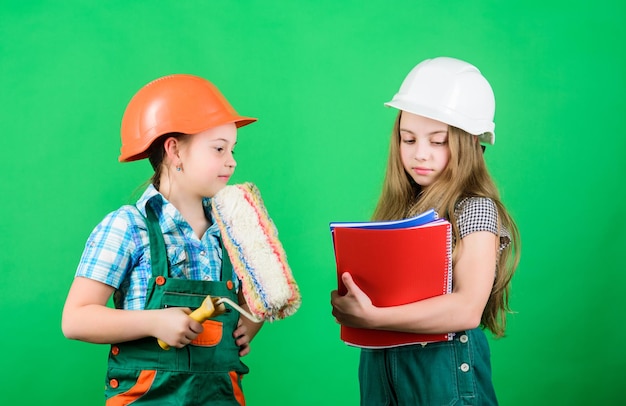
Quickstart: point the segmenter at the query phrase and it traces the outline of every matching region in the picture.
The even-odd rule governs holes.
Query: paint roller
[[[243,295],[252,315],[227,298],[207,298],[200,307],[189,315],[199,322],[222,313],[225,302],[254,322],[279,320],[294,314],[301,304],[301,295],[288,263],[284,249],[278,238],[278,232],[266,209],[258,189],[254,184],[248,182],[240,184],[225,186],[211,200],[213,218],[219,227],[223,243],[231,261],[235,273],[240,281]]]

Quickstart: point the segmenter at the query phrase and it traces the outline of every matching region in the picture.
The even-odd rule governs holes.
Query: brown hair
[[[508,230],[511,236],[511,243],[499,253],[496,268],[496,278],[489,298],[481,318],[481,325],[489,329],[497,337],[503,337],[506,325],[506,313],[510,313],[509,300],[509,285],[520,258],[520,241],[519,232],[515,223],[500,200],[499,192],[486,167],[481,146],[476,137],[456,127],[448,126],[448,145],[450,149],[450,159],[446,167],[434,183],[424,191],[404,169],[401,159],[399,126],[401,115],[399,111],[392,133],[386,173],[380,198],[373,215],[373,220],[394,220],[407,217],[433,208],[442,216],[448,219],[452,225],[454,240],[459,241],[460,237],[454,214],[457,203],[463,198],[473,196],[490,198],[496,205],[498,213],[498,225]],[[456,259],[453,250],[453,265]]]

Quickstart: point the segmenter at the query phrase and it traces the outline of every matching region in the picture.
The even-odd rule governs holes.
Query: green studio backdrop
[[[260,121],[239,131],[235,182],[256,182],[278,230],[303,296],[302,308],[291,318],[264,326],[245,361],[252,368],[243,385],[250,405],[358,405],[358,351],[339,342],[339,328],[330,314],[329,293],[336,285],[334,260],[328,226],[329,221],[368,219],[381,187],[394,111],[383,106],[418,60],[436,56],[454,56],[476,64],[492,83],[496,96],[497,145],[486,148],[486,160],[508,207],[518,222],[523,239],[523,258],[512,285],[511,303],[516,313],[510,317],[507,338],[491,341],[495,384],[502,405],[615,404],[620,398],[626,358],[620,339],[625,335],[621,291],[626,281],[618,260],[624,248],[624,211],[625,139],[620,122],[625,110],[625,8],[622,1],[360,1],[108,1],[11,1],[0,4],[0,122],[2,126],[0,253],[3,356],[0,371],[0,403],[15,405],[102,405],[107,346],[65,340],[60,329],[61,309],[87,236],[105,214],[135,199],[152,172],[146,162],[118,164],[120,120],[126,103],[138,88],[154,78],[171,73],[192,73],[211,79],[241,113],[258,117]]]

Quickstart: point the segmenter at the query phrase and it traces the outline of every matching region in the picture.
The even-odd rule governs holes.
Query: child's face
[[[448,144],[448,124],[404,111],[401,115],[399,130],[400,134],[400,151],[403,167],[416,183],[425,188],[431,185],[438,177],[446,167],[450,158],[450,150]]]
[[[180,156],[183,167],[183,173],[182,188],[193,197],[212,197],[225,186],[235,170],[236,162],[233,156],[235,145],[237,141],[237,129],[235,123],[232,123],[209,129],[191,136],[189,141],[180,147]]]

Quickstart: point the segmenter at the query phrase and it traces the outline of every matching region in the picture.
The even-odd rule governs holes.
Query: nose
[[[237,165],[237,163],[233,155],[231,151],[225,165],[231,168],[235,168]]]
[[[429,152],[428,151],[427,145],[426,145],[422,142],[417,141],[415,145],[414,158],[419,161],[423,161],[427,160]]]

